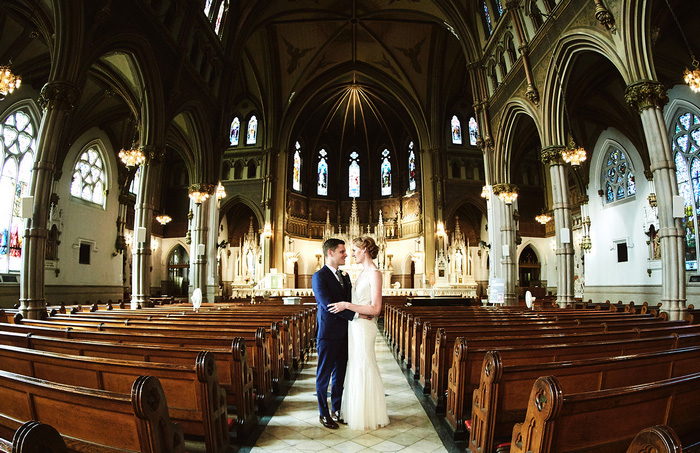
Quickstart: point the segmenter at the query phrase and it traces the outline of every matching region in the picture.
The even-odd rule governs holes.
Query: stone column
[[[207,259],[208,265],[206,275],[206,297],[209,302],[214,302],[219,290],[219,285],[220,277],[218,271],[218,261],[217,256],[218,252],[219,214],[220,203],[216,193],[207,201],[209,205],[208,214],[208,225],[209,225],[206,245]]]
[[[77,87],[71,83],[60,81],[48,82],[42,89],[39,100],[43,113],[39,129],[37,153],[33,169],[29,195],[35,199],[31,218],[25,221],[22,257],[23,262],[20,278],[20,311],[25,318],[40,319],[45,311],[45,254],[48,231],[47,227],[52,183],[55,169],[56,157],[61,141],[62,132],[66,129],[67,117],[77,101],[80,93]]]
[[[190,284],[189,291],[190,297],[196,287],[202,291],[202,304],[208,301],[207,287],[208,239],[210,205],[216,198],[211,196],[214,191],[214,185],[205,183],[201,184],[192,184],[189,188],[190,195],[194,192],[207,193],[210,197],[200,202],[191,201],[191,211],[193,215],[191,222],[190,273]]]
[[[436,166],[433,160],[439,153],[439,149],[435,149],[429,150],[421,149],[420,157],[421,169],[421,191],[422,195],[421,212],[423,219],[424,254],[423,257],[423,278],[426,279],[431,272],[435,272],[436,260],[435,262],[436,246],[436,225],[437,219],[435,181],[436,183]]]
[[[640,114],[650,158],[650,168],[653,174],[658,205],[659,233],[661,248],[662,278],[662,309],[669,312],[671,319],[678,319],[685,308],[686,293],[684,253],[684,243],[682,219],[672,217],[673,197],[679,195],[672,150],[662,110],[667,101],[666,90],[660,82],[643,80],[629,85],[626,90],[625,98],[629,105]]]
[[[500,240],[497,245],[491,247],[492,266],[499,262],[500,268],[496,270],[496,275],[504,279],[505,283],[504,305],[517,305],[517,301],[516,286],[517,282],[516,237],[516,230],[514,218],[514,207],[512,203],[504,202],[498,195],[505,192],[517,193],[518,189],[516,185],[507,183],[493,184],[493,196],[490,201],[498,225],[490,225],[490,228],[498,228],[494,233],[496,236],[496,231],[500,231]],[[497,256],[500,260],[496,261]]]
[[[155,194],[160,178],[160,165],[163,160],[165,152],[163,148],[154,146],[143,146],[139,147],[146,159],[141,168],[139,185],[136,196],[132,253],[132,287],[131,308],[135,310],[138,306],[145,307],[150,306],[151,276],[152,265],[151,258],[152,251],[151,246],[151,235]]]
[[[566,147],[562,146],[550,146],[542,149],[540,158],[544,165],[549,165],[549,170],[552,187],[552,209],[554,214],[556,246],[555,254],[557,270],[557,303],[562,307],[574,301],[574,256],[572,224],[566,168],[562,159],[562,153]],[[564,236],[568,230],[568,242]]]

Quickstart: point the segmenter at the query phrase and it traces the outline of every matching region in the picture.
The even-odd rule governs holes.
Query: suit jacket
[[[312,279],[312,286],[317,303],[318,339],[341,339],[347,335],[347,323],[354,318],[355,313],[349,310],[345,310],[336,314],[330,313],[328,309],[328,304],[341,301],[351,301],[351,281],[346,272],[343,276],[345,284],[343,288],[337,278],[328,266],[324,265],[320,270],[313,274]]]

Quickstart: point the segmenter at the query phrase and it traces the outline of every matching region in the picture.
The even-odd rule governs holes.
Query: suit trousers
[[[348,349],[347,345],[348,339],[347,335],[340,339],[318,339],[317,349],[318,357],[316,384],[316,390],[319,408],[319,414],[322,416],[330,416],[327,401],[328,386],[330,381],[332,386],[331,393],[331,404],[332,410],[336,411],[340,410],[348,357]]]

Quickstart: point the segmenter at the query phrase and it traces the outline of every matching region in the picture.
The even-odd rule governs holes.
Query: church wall
[[[122,256],[118,254],[114,256],[117,231],[116,220],[119,208],[117,174],[117,164],[114,151],[107,135],[100,129],[94,128],[89,130],[76,140],[71,147],[62,166],[62,175],[56,187],[56,192],[59,198],[58,205],[61,226],[55,268],[45,270],[46,294],[47,303],[54,304],[62,302],[71,303],[75,301],[83,303],[87,300],[94,302],[99,298],[105,303],[109,299],[115,301],[123,298],[122,285]],[[106,186],[108,190],[104,207],[73,197],[70,192],[73,171],[76,161],[87,145],[96,142],[102,150],[101,156],[105,165]],[[79,264],[79,251],[81,242],[91,244],[90,264]]]
[[[617,130],[610,128],[601,134],[595,146],[591,162],[590,181],[588,192],[590,216],[592,220],[591,229],[592,249],[585,257],[585,276],[584,301],[590,298],[596,301],[614,299],[654,302],[649,295],[661,295],[661,276],[660,265],[648,275],[647,269],[654,266],[648,260],[649,256],[648,238],[644,233],[646,218],[651,212],[647,198],[650,186],[643,174],[644,167],[637,151],[631,142]],[[609,145],[621,146],[631,162],[636,184],[636,196],[608,204],[604,204],[604,195],[599,195],[598,189],[604,189],[602,170]],[[628,262],[618,262],[617,244],[621,242],[627,242]]]

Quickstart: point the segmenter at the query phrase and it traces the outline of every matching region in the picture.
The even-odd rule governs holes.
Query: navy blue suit
[[[331,401],[333,411],[340,410],[342,395],[347,363],[348,322],[354,318],[355,313],[349,310],[335,314],[328,312],[328,305],[335,302],[351,300],[351,282],[349,277],[346,273],[343,277],[344,287],[342,287],[336,276],[328,266],[324,266],[312,276],[312,286],[317,303],[317,323],[318,327],[317,338],[318,363],[317,368],[316,387],[320,416],[330,416],[327,401],[328,386],[332,376],[332,386]]]

